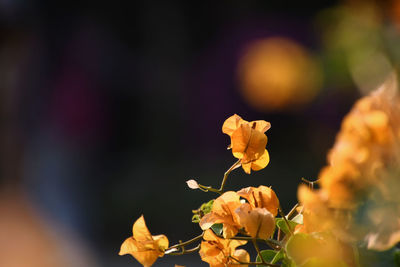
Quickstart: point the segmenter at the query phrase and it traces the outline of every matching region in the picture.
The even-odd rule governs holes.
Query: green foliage
[[[290,232],[287,224],[283,218],[276,218],[276,226],[287,235],[291,233]],[[288,220],[288,222],[292,231],[293,231],[296,225],[300,223],[297,222],[292,220]],[[297,217],[296,215],[295,219]]]
[[[199,209],[195,210],[193,210],[191,211],[195,214],[192,217],[192,222],[195,223],[199,223],[202,217],[207,214],[211,212],[212,208],[212,207],[214,200],[211,200],[207,202],[202,204]]]
[[[211,228],[214,232],[215,234],[220,235],[222,234],[223,228],[223,224],[219,223],[220,224],[215,224],[211,226]]]
[[[262,257],[263,258],[265,262],[273,264],[275,264],[282,260],[283,259],[285,255],[283,251],[284,250],[275,251],[277,250],[264,250],[260,252]],[[258,262],[262,261],[261,260],[258,254],[256,260]],[[262,267],[259,265],[257,265],[257,267]]]

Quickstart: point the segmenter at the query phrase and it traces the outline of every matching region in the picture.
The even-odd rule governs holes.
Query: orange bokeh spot
[[[313,100],[321,86],[322,77],[321,72],[315,59],[303,47],[291,40],[279,37],[273,37],[256,41],[250,44],[240,60],[238,66],[238,75],[241,91],[247,103],[254,108],[260,111],[282,110],[289,109],[296,109],[303,106]]]

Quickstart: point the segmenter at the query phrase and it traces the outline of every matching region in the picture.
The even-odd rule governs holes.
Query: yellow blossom
[[[160,235],[152,236],[149,231],[145,223],[143,215],[133,224],[133,236],[126,239],[121,246],[120,250],[119,255],[131,254],[135,258],[145,267],[151,267],[158,257],[163,257],[165,249],[168,248],[169,242],[165,235]]]
[[[240,266],[244,267],[249,265],[237,265],[238,262],[233,259],[235,259],[241,262],[249,262],[250,258],[249,254],[243,249],[235,249],[239,246],[244,245],[248,242],[246,241],[225,239],[217,237],[212,231],[209,229],[205,231],[203,238],[205,240],[201,242],[200,255],[202,260],[209,263],[210,267],[229,267]]]
[[[222,132],[230,136],[231,142],[230,147],[234,156],[239,159],[240,159],[242,167],[246,173],[250,174],[251,170],[257,171],[266,167],[269,162],[269,156],[268,152],[265,148],[268,139],[265,133],[271,126],[269,122],[261,120],[249,122],[244,120],[238,115],[234,114],[225,121],[222,127]]]

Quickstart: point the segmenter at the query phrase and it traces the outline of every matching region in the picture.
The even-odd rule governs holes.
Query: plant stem
[[[262,258],[261,252],[257,243],[256,239],[253,238],[252,241],[253,244],[255,249],[256,249],[256,251],[262,262],[262,263],[266,264],[266,262],[263,257]]]
[[[210,186],[206,186],[199,184],[199,189],[205,192],[209,192],[207,191],[213,192],[218,194],[222,194],[224,192],[224,188],[228,177],[231,172],[242,163],[240,159],[232,165],[224,174],[224,176],[221,185],[219,189],[216,189]]]
[[[296,209],[299,205],[299,203],[296,203],[296,204],[286,216],[289,220],[290,218],[290,216],[293,215],[294,212],[296,212]]]
[[[259,242],[266,242],[266,244],[275,249],[279,249],[282,248],[282,244],[279,242],[273,239],[264,239],[256,238],[255,240]],[[225,239],[234,240],[240,240],[247,241],[251,241],[255,238],[250,237],[238,236],[234,236],[236,237],[227,238]],[[216,235],[220,238],[225,238],[221,235]]]
[[[279,213],[284,220],[286,224],[291,235],[293,235],[293,232],[287,219],[285,215],[282,210],[281,206],[279,206]]]
[[[177,256],[182,255],[189,254],[197,251],[200,250],[201,245],[200,244],[195,247],[191,249],[185,250],[187,249],[183,249],[185,248],[183,247],[181,252],[175,252],[177,253],[173,252],[168,254],[169,255]]]
[[[174,249],[172,248],[177,248],[181,247],[181,248],[192,243],[196,242],[198,240],[202,239],[202,238],[204,234],[204,231],[202,234],[193,238],[189,240],[184,242],[179,242],[181,243],[172,246],[166,249],[167,250]]]
[[[229,175],[235,168],[241,164],[241,160],[240,159],[232,165],[225,173],[219,190],[217,190],[221,193],[223,193],[224,187],[226,183],[227,179]]]

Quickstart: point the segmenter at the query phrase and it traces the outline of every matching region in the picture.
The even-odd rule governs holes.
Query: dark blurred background
[[[224,172],[236,161],[227,149],[229,138],[220,131],[224,120],[235,113],[247,120],[263,119],[271,122],[272,127],[267,133],[271,161],[266,169],[246,175],[240,168],[231,174],[227,188],[235,191],[243,187],[265,185],[272,186],[287,212],[296,202],[296,191],[301,178],[315,179],[333,142],[341,120],[356,99],[376,87],[399,62],[400,1],[321,1],[316,3],[299,1],[83,1],[76,3],[69,1],[0,0],[0,106],[2,122],[0,136],[1,148],[0,227],[0,266],[14,267],[81,266],[140,266],[131,256],[118,256],[120,245],[130,235],[133,222],[143,214],[152,234],[166,234],[172,244],[199,234],[201,229],[191,222],[192,211],[216,195],[187,189],[185,181],[193,178],[203,184],[218,187]],[[156,262],[155,266],[206,266],[196,254],[183,257],[166,257]]]

